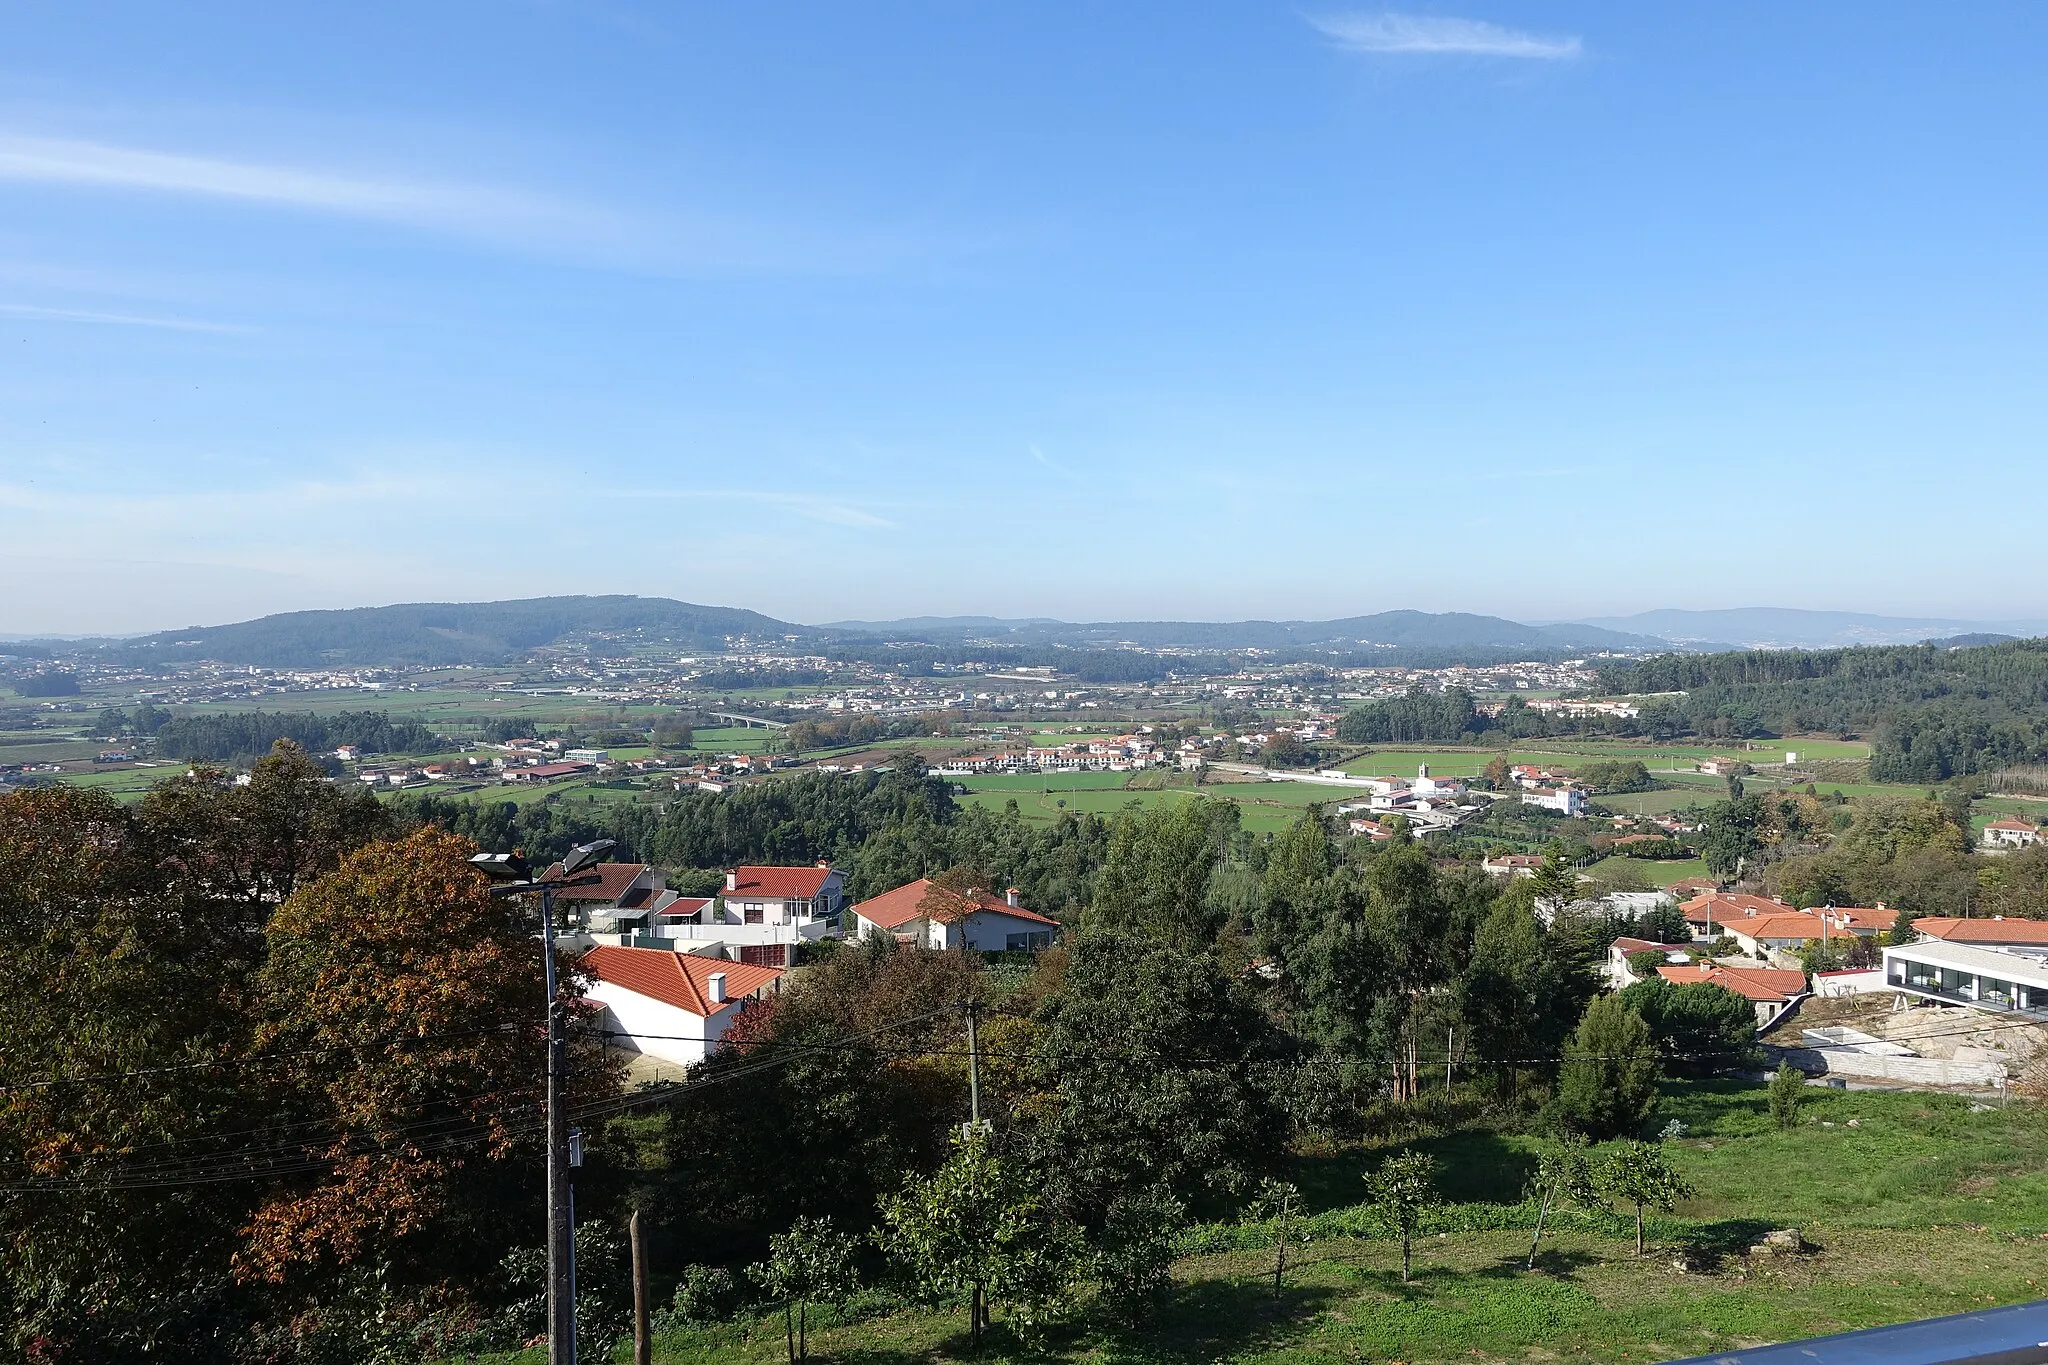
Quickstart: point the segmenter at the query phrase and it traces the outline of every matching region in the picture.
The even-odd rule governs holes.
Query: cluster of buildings
[[[951,889],[923,879],[855,904],[846,901],[844,874],[823,861],[811,866],[742,866],[727,871],[723,887],[709,897],[684,896],[667,886],[660,870],[640,863],[599,864],[589,885],[565,887],[555,897],[570,913],[570,928],[560,942],[578,956],[589,979],[586,999],[603,1012],[599,1027],[623,1047],[685,1065],[701,1061],[720,1044],[751,1002],[779,990],[782,977],[795,964],[798,945],[830,938],[881,936],[940,950],[1036,952],[1053,944],[1059,923],[1024,906],[1015,887],[999,893],[973,888]]]
[[[1028,746],[944,758],[928,770],[934,776],[960,776],[974,774],[1031,773],[1138,770],[1182,761],[1178,752],[1168,753],[1146,734],[1137,733],[1106,738],[1081,740],[1058,746]],[[1183,748],[1198,752],[1191,740]]]

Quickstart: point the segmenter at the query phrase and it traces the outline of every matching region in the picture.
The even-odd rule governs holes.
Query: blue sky
[[[2037,537],[2048,418],[2044,6],[1497,4],[1395,9],[1261,3],[1068,5],[555,3],[103,5],[6,5],[0,103],[0,631],[137,631],[302,607],[581,591],[661,594],[811,620],[921,613],[1308,618],[1413,606],[1535,618],[1755,603],[1981,617],[2048,616],[2048,582],[2022,552]]]

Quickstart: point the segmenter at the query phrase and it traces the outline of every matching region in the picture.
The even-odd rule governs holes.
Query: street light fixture
[[[566,1004],[560,999],[555,960],[554,892],[559,889],[598,883],[602,875],[590,871],[616,842],[606,838],[572,847],[561,861],[559,875],[536,877],[523,853],[474,855],[469,862],[495,883],[489,894],[505,897],[538,893],[542,899],[541,913],[548,1042],[546,1077],[549,1365],[576,1365],[574,1277],[572,1158],[564,1091],[567,1077]]]

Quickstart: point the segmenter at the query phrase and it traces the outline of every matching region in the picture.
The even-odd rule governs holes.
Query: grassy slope
[[[1284,1294],[1272,1295],[1268,1250],[1226,1251],[1181,1261],[1174,1296],[1155,1323],[1121,1335],[1082,1312],[1037,1352],[999,1337],[983,1360],[1313,1362],[1651,1361],[2035,1298],[2048,1263],[2048,1118],[2030,1105],[1972,1114],[1967,1101],[1941,1096],[1809,1090],[1808,1123],[1789,1133],[1770,1126],[1759,1088],[1713,1083],[1674,1088],[1659,1116],[1687,1122],[1691,1132],[1670,1150],[1702,1193],[1651,1229],[1664,1251],[1639,1260],[1625,1235],[1581,1226],[1548,1237],[1536,1273],[1522,1271],[1528,1233],[1511,1229],[1424,1237],[1416,1245],[1414,1283],[1400,1283],[1398,1246],[1380,1239],[1330,1238],[1302,1248]],[[813,1358],[874,1364],[966,1358],[963,1314],[907,1311],[848,1324],[814,1314]],[[1514,1202],[1541,1143],[1530,1137],[1467,1130],[1421,1143],[1439,1156],[1447,1196],[1464,1201]],[[783,1358],[779,1316],[658,1337],[656,1361],[772,1362]],[[1374,1154],[1355,1151],[1301,1162],[1296,1176],[1313,1211],[1352,1201]],[[1819,1249],[1803,1257],[1751,1258],[1741,1253],[1764,1229],[1797,1225]],[[1677,1270],[1670,1248],[1689,1245],[1703,1269]]]

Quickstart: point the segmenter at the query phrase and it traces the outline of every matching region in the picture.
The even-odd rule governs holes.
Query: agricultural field
[[[1305,807],[1315,802],[1331,802],[1364,795],[1361,790],[1294,782],[1217,783],[1198,787],[1181,774],[1086,772],[1082,773],[977,775],[956,779],[970,791],[963,802],[1000,811],[1010,799],[1015,799],[1025,819],[1053,821],[1065,810],[1103,815],[1115,815],[1135,800],[1140,806],[1196,795],[1238,803],[1244,828],[1255,833],[1276,833],[1291,824]],[[1149,784],[1164,777],[1167,785],[1155,787]]]
[[[1442,1204],[1425,1216],[1411,1283],[1401,1281],[1399,1246],[1360,1216],[1361,1177],[1388,1149],[1356,1145],[1295,1158],[1287,1175],[1304,1193],[1311,1240],[1292,1249],[1285,1287],[1273,1290],[1271,1232],[1263,1225],[1207,1225],[1188,1234],[1169,1295],[1151,1322],[1120,1330],[1086,1298],[1038,1344],[1018,1342],[1001,1319],[981,1358],[993,1362],[1243,1362],[1247,1365],[1359,1360],[1426,1365],[1522,1362],[1649,1362],[2037,1299],[2048,1261],[2048,1124],[2035,1104],[1975,1110],[1968,1099],[1917,1093],[1809,1089],[1799,1125],[1782,1131],[1770,1122],[1761,1088],[1730,1081],[1669,1085],[1653,1124],[1677,1121],[1685,1133],[1663,1147],[1698,1194],[1648,1224],[1652,1254],[1635,1256],[1630,1221],[1613,1210],[1568,1211],[1553,1222],[1533,1271],[1526,1269],[1532,1211],[1522,1192],[1544,1140],[1476,1125],[1408,1144],[1435,1157]],[[900,1365],[958,1359],[967,1353],[965,1311],[917,1308],[880,1289],[860,1295],[853,1310],[811,1309],[812,1354],[820,1360]],[[785,1359],[781,1315],[771,1310],[708,1326],[671,1328],[655,1337],[655,1361],[766,1365]],[[1777,1256],[1749,1251],[1767,1230],[1797,1228],[1806,1249]],[[480,1358],[502,1365],[536,1365],[540,1350]]]

